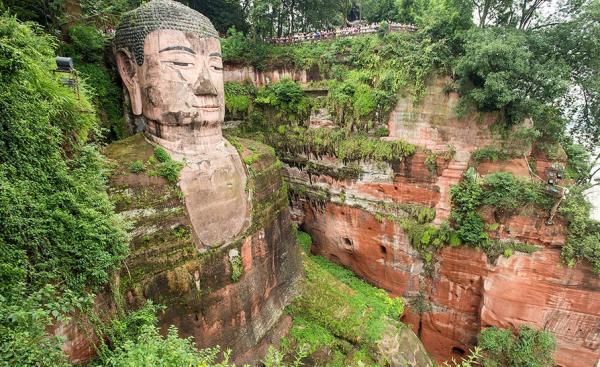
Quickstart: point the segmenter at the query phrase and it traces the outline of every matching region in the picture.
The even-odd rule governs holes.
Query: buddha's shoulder
[[[107,159],[109,171],[109,185],[112,189],[125,187],[134,188],[167,187],[176,188],[178,176],[183,164],[172,160],[167,152],[161,148],[157,148],[146,140],[142,132],[126,138],[112,143],[103,148],[103,153]]]

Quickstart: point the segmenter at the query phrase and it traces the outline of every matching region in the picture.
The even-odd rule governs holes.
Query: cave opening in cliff
[[[353,243],[349,238],[345,237],[343,237],[343,241],[345,246],[349,248],[352,248],[353,247]]]
[[[387,249],[384,245],[380,245],[380,251],[382,255],[386,255],[387,253]]]
[[[466,354],[465,350],[459,347],[452,347],[452,353],[456,355],[463,356]]]

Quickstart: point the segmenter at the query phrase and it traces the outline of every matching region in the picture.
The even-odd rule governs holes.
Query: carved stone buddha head
[[[124,15],[115,35],[116,57],[119,72],[130,95],[132,109],[134,114],[144,116],[147,121],[146,134],[172,142],[194,142],[197,136],[221,136],[220,126],[224,118],[224,109],[223,68],[218,34],[208,18],[182,4],[169,0],[153,0]]]

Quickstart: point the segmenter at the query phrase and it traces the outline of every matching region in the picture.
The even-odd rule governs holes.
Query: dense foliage
[[[541,46],[545,41],[541,36],[528,34],[510,29],[491,28],[487,29],[473,29],[465,35],[465,54],[457,60],[455,71],[460,77],[463,95],[463,103],[470,103],[482,111],[501,111],[505,113],[507,121],[513,123],[521,121],[525,117],[534,114],[536,108],[540,108],[539,104],[551,102],[563,94],[567,87],[568,70],[560,59],[553,57],[541,57],[540,53],[546,50]]]
[[[561,252],[563,259],[569,266],[574,266],[578,260],[587,260],[592,266],[595,273],[600,274],[600,222],[590,219],[590,213],[591,205],[585,198],[581,188],[575,188],[567,197],[566,201],[562,204],[559,210],[568,222],[567,233],[567,241]]]
[[[9,16],[1,16],[0,21],[0,133],[0,270],[0,323],[2,346],[1,363],[20,366],[61,364],[62,357],[54,342],[44,332],[47,325],[71,310],[88,302],[85,293],[107,282],[110,271],[116,267],[127,251],[126,236],[121,221],[116,215],[105,191],[106,166],[94,145],[87,144],[88,138],[99,134],[98,123],[82,83],[80,98],[52,74],[55,41],[32,25],[22,25]]]
[[[312,154],[316,156],[330,155],[336,157],[345,162],[367,160],[395,162],[401,160],[405,157],[414,153],[414,146],[400,141],[385,141],[363,135],[347,134],[344,130],[322,129],[308,129],[300,127],[292,127],[280,126],[277,130],[266,136],[266,141],[279,152],[293,155],[304,154]]]
[[[173,326],[169,329],[168,333],[165,337],[161,336],[158,329],[154,326],[144,326],[135,340],[128,340],[118,347],[115,353],[109,360],[107,366],[118,367],[132,367],[155,366],[159,367],[182,366],[230,367],[235,365],[229,363],[228,358],[221,362],[217,361],[220,350],[219,348],[206,349],[198,351],[192,340],[179,338],[177,329]]]
[[[549,367],[554,366],[554,362],[552,353],[556,347],[554,337],[550,332],[541,330],[539,331],[526,326],[521,326],[516,336],[510,329],[499,329],[495,327],[487,328],[480,333],[478,345],[482,350],[484,356],[482,365],[486,367],[516,367],[521,366],[544,367]]]
[[[485,205],[495,208],[498,213],[510,215],[520,208],[530,205],[547,212],[558,198],[548,194],[541,183],[519,180],[508,173],[495,173],[480,179],[474,170],[470,169],[464,174],[463,181],[458,185],[452,188],[452,210],[451,217],[462,242],[483,249],[488,255],[496,253],[503,254],[506,248],[498,249],[499,241],[490,241],[487,231],[491,225],[486,226],[478,212],[479,208]],[[561,204],[559,211],[567,221],[567,242],[562,249],[562,257],[566,264],[573,266],[580,260],[586,260],[592,264],[594,272],[600,274],[600,223],[590,218],[591,205],[584,197],[582,187],[574,187]],[[509,248],[511,252],[515,250],[529,252],[535,247],[520,244],[511,244]]]
[[[424,34],[388,34],[382,39],[375,36],[368,36],[350,39],[340,39],[328,42],[309,43],[292,46],[273,46],[254,40],[239,33],[232,33],[230,38],[223,40],[223,51],[225,60],[234,63],[250,64],[260,70],[272,66],[278,66],[317,71],[323,81],[315,83],[315,88],[327,87],[329,93],[323,98],[311,98],[312,102],[310,106],[313,110],[324,107],[331,112],[336,123],[340,126],[353,131],[367,131],[383,126],[397,99],[397,93],[411,91],[418,99],[424,90],[425,83],[436,66],[441,68],[448,67],[439,56],[435,44]],[[290,82],[277,83],[272,88],[283,89],[289,96],[294,87]],[[284,108],[279,113],[297,115],[297,111],[289,111]],[[303,110],[307,109],[306,103],[302,103]],[[283,100],[282,96],[278,95],[278,100]],[[298,90],[296,98],[300,98]]]
[[[123,108],[123,94],[116,71],[104,62],[106,53],[111,51],[108,38],[93,25],[80,22],[70,28],[65,42],[60,44],[59,51],[62,56],[68,56],[74,59],[75,68],[80,78],[84,79],[89,86],[90,96],[97,110],[103,128],[107,130],[107,139],[123,138],[127,136],[127,130],[125,126]]]
[[[494,207],[498,215],[512,215],[521,207],[532,206],[542,210],[547,210],[552,204],[552,197],[545,193],[543,185],[535,182],[520,180],[509,173],[500,172],[488,175],[481,179],[473,168],[466,171],[460,184],[452,187],[451,192],[452,204],[451,219],[457,234],[462,243],[485,250],[489,260],[493,260],[500,255],[509,256],[515,251],[530,253],[536,250],[535,246],[512,241],[501,241],[490,238],[488,232],[497,229],[498,223],[486,224],[478,211],[482,206]]]

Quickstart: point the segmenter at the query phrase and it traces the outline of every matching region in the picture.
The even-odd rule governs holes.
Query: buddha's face
[[[120,72],[131,96],[133,110],[135,114],[142,114],[148,119],[159,125],[157,128],[176,125],[211,126],[220,125],[224,118],[224,98],[223,69],[219,39],[211,37],[202,37],[195,34],[172,30],[156,30],[146,37],[144,45],[144,63],[139,67],[127,53],[119,53],[117,59]]]

